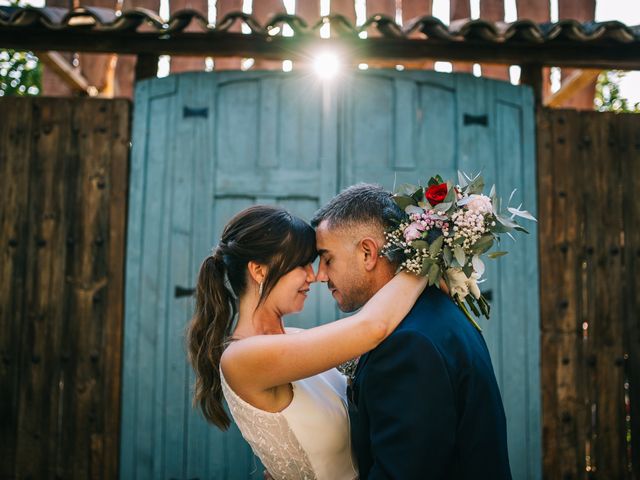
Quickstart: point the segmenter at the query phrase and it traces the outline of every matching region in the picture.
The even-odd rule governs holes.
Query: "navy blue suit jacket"
[[[375,349],[360,358],[353,383],[348,389],[352,445],[358,464],[361,479],[448,479],[485,479],[496,480],[511,479],[507,448],[506,421],[502,401],[485,341],[448,296],[434,286],[425,290],[412,309],[395,331]]]

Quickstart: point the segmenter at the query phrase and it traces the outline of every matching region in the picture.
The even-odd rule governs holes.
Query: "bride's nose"
[[[313,283],[316,281],[316,277],[315,273],[313,269],[313,265],[312,264],[308,264],[305,268],[307,274],[306,281],[309,283]]]

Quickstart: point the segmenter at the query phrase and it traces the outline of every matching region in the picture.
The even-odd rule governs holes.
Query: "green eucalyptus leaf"
[[[423,261],[420,274],[423,276],[427,276],[430,269],[432,265],[436,264],[436,260],[435,259],[425,258]]]
[[[428,249],[429,245],[427,241],[423,240],[415,240],[409,245],[417,250]]]
[[[420,188],[419,186],[407,183],[406,183],[399,185],[396,191],[396,195],[411,196]]]
[[[425,198],[425,193],[423,188],[421,187],[420,187],[410,196],[417,202],[423,201]]]
[[[446,245],[443,249],[443,259],[446,266],[450,266],[452,261],[453,255],[450,248]]]
[[[454,189],[453,185],[448,182],[447,183],[447,189],[448,187],[447,194],[442,202],[445,203],[453,203],[456,199],[455,189]]]
[[[403,210],[408,206],[411,205],[416,205],[415,201],[412,197],[403,195],[395,195],[393,198],[397,205]]]
[[[429,247],[429,252],[430,256],[434,257],[439,254],[442,249],[442,247],[444,242],[444,238],[441,234],[433,241]]]
[[[484,189],[484,185],[485,186],[483,177],[479,174],[469,185],[467,190],[469,194],[481,194]]]
[[[518,227],[517,223],[510,219],[500,215],[496,215],[496,218],[497,222],[510,229],[514,229]]]
[[[458,172],[458,184],[461,188],[465,188],[468,184],[467,180],[464,175],[463,172],[459,171]]]
[[[487,258],[493,259],[498,258],[500,257],[508,254],[508,252],[504,251],[495,251],[497,252],[492,252],[487,255],[489,257]]]
[[[484,253],[490,249],[493,245],[494,239],[493,235],[489,234],[485,234],[474,244],[472,248],[472,252],[477,255]]]
[[[460,245],[456,245],[454,248],[454,256],[459,265],[463,267],[466,262],[466,256],[464,252],[464,250]]]
[[[462,270],[464,274],[465,274],[467,278],[470,278],[474,270],[472,265],[468,265],[463,267],[462,266]]]
[[[537,222],[537,220],[532,214],[527,211],[523,210],[520,210],[509,206],[508,211],[514,215],[530,220]]]
[[[429,267],[428,276],[429,285],[434,285],[436,281],[440,274],[440,269],[437,263],[434,263]]]
[[[442,202],[433,207],[433,210],[439,213],[444,213],[448,211],[451,207],[453,204],[453,202]]]

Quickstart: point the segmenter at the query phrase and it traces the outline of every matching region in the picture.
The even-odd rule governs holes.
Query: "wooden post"
[[[134,80],[135,82],[149,78],[157,77],[157,71],[159,56],[150,54],[142,54],[137,56],[136,64],[135,69],[135,76]]]
[[[542,105],[544,88],[543,69],[542,65],[536,64],[525,64],[521,66],[521,72],[520,83],[523,85],[530,85],[533,89],[536,107],[540,107]]]

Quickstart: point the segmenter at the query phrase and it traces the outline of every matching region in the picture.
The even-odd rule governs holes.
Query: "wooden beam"
[[[451,42],[444,41],[383,38],[342,38],[320,39],[309,36],[285,37],[270,37],[259,35],[244,35],[240,33],[180,33],[168,38],[156,32],[85,32],[75,30],[52,32],[44,30],[31,30],[27,36],[24,29],[11,29],[1,28],[0,33],[0,47],[27,50],[42,50],[43,46],[58,51],[83,51],[164,55],[208,55],[222,57],[247,57],[273,59],[309,60],[319,48],[329,48],[338,51],[352,61],[366,62],[375,59],[397,59],[399,64],[404,59],[427,59],[508,64],[522,64],[522,59],[527,59],[528,63],[550,66],[634,70],[640,69],[640,42],[596,45],[590,44],[582,46],[575,42],[556,42],[538,45],[506,43],[500,44],[479,41]]]
[[[135,68],[134,79],[135,82],[146,79],[150,78],[154,78],[157,76],[159,56],[152,54],[141,54],[137,56]]]
[[[543,101],[544,89],[543,67],[539,64],[533,64],[529,63],[521,66],[520,84],[524,85],[528,85],[532,87],[536,106],[541,106]]]
[[[576,70],[573,70],[565,80],[559,90],[551,95],[545,102],[545,106],[552,107],[561,107],[578,92],[594,82],[602,71],[598,69],[580,69]]]
[[[84,93],[89,96],[97,96],[99,92],[95,86],[90,85],[86,78],[82,75],[59,53],[55,51],[39,52],[36,54],[40,60],[60,77],[72,90]]]

